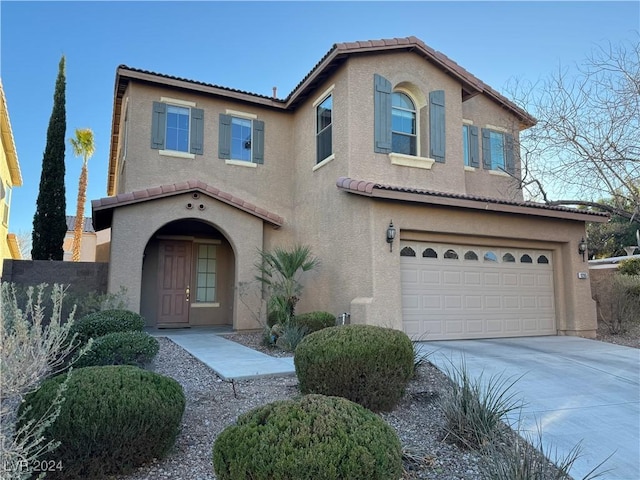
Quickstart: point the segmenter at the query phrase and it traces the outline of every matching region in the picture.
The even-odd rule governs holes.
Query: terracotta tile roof
[[[113,209],[124,206],[191,192],[197,192],[232,206],[257,217],[277,228],[281,227],[284,222],[284,218],[233,195],[218,189],[198,180],[190,180],[183,182],[157,186],[103,198],[92,201],[93,219],[94,227],[98,230],[110,227]]]
[[[339,177],[336,183],[337,188],[345,191],[375,198],[382,198],[459,207],[480,209],[488,211],[498,211],[561,218],[566,218],[584,221],[599,222],[607,222],[609,214],[601,212],[595,212],[566,207],[549,205],[541,203],[526,201],[522,202],[472,195],[449,193],[430,190],[387,185],[374,182],[354,179],[346,177]]]

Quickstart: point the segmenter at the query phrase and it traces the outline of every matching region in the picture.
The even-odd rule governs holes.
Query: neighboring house
[[[21,259],[21,253],[17,238],[14,234],[9,233],[9,224],[12,190],[15,186],[22,186],[22,178],[9,116],[3,85],[0,80],[0,141],[2,145],[0,163],[0,276],[2,272],[4,259]]]
[[[80,262],[96,262],[96,256],[97,236],[92,224],[92,219],[89,217],[85,217],[83,224],[83,228],[80,251]],[[67,231],[64,238],[63,247],[64,254],[63,257],[63,261],[72,261],[73,246],[74,240],[74,233],[76,217],[67,215],[66,217]]]
[[[534,125],[535,119],[442,54],[414,38],[335,44],[285,100],[123,66],[116,73],[107,197],[92,201],[95,230],[111,227],[109,290],[126,287],[133,305],[153,326],[164,327],[222,324],[238,329],[257,328],[255,316],[260,310],[254,267],[259,250],[305,243],[321,261],[321,267],[307,275],[298,311],[322,310],[351,313],[350,321],[403,329],[413,337],[427,340],[561,334],[596,335],[595,310],[586,273],[589,269],[578,249],[587,221],[606,222],[605,215],[523,201],[520,185],[519,131]],[[386,240],[391,220],[396,233],[392,244]]]

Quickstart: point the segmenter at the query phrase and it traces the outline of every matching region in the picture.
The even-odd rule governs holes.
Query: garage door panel
[[[405,243],[418,253],[431,248],[438,257],[401,257],[403,304],[403,319],[406,332],[414,338],[441,339],[483,338],[531,335],[556,335],[555,324],[553,273],[553,257],[550,251],[521,250],[453,245],[445,245],[416,242]],[[449,249],[458,252],[459,259],[442,258]],[[493,252],[496,261],[483,261],[487,252]],[[536,263],[540,257],[546,258],[550,263]]]

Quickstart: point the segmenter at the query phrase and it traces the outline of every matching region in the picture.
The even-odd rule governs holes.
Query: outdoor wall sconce
[[[585,254],[587,250],[587,244],[583,236],[582,238],[578,245],[578,251],[579,253],[582,257],[583,263],[585,260]]]
[[[393,225],[392,221],[391,220],[388,229],[387,227],[386,236],[386,240],[388,244],[389,242],[390,248],[390,253],[392,250],[392,245],[396,235],[396,230]]]

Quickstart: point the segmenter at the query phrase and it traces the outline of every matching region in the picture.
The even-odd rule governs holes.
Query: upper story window
[[[332,94],[330,94],[316,106],[316,138],[317,154],[316,163],[319,163],[328,157],[333,154],[332,145],[332,103],[333,101]]]
[[[167,117],[166,126],[165,149],[184,152],[189,152],[189,124],[190,112],[189,108],[182,107],[171,105],[167,105],[166,112]]]
[[[478,131],[478,127],[466,124],[462,126],[463,148],[464,165],[471,167],[479,167],[479,152]]]
[[[152,117],[151,148],[161,150],[161,154],[174,152],[189,155],[196,154],[203,155],[204,117],[204,111],[195,107],[195,103],[162,97],[160,102],[153,102]]]
[[[394,92],[390,81],[378,74],[374,74],[374,153],[394,153],[419,157],[409,162],[397,164],[416,166],[421,162],[412,161],[419,160],[429,160],[428,165],[420,168],[431,168],[433,162],[444,163],[446,155],[445,106],[445,90],[430,91],[427,96],[412,85],[411,96],[399,91]],[[418,119],[418,111],[422,111],[423,106],[428,109],[428,125],[420,125]],[[419,145],[419,138],[427,139],[429,148]],[[400,86],[409,84],[404,81]],[[414,100],[418,99],[418,105]]]
[[[220,114],[219,121],[219,150],[218,154],[219,158],[227,160],[260,164],[264,164],[264,122],[257,119],[257,116],[253,114],[227,110],[226,114]]]
[[[482,128],[482,144],[483,167],[486,169],[501,171],[505,171],[512,174],[515,173],[514,146],[513,136],[509,134],[487,128]]]
[[[416,109],[414,104],[410,97],[404,93],[400,92],[393,92],[392,97],[392,152],[415,156],[417,153],[416,128]]]

